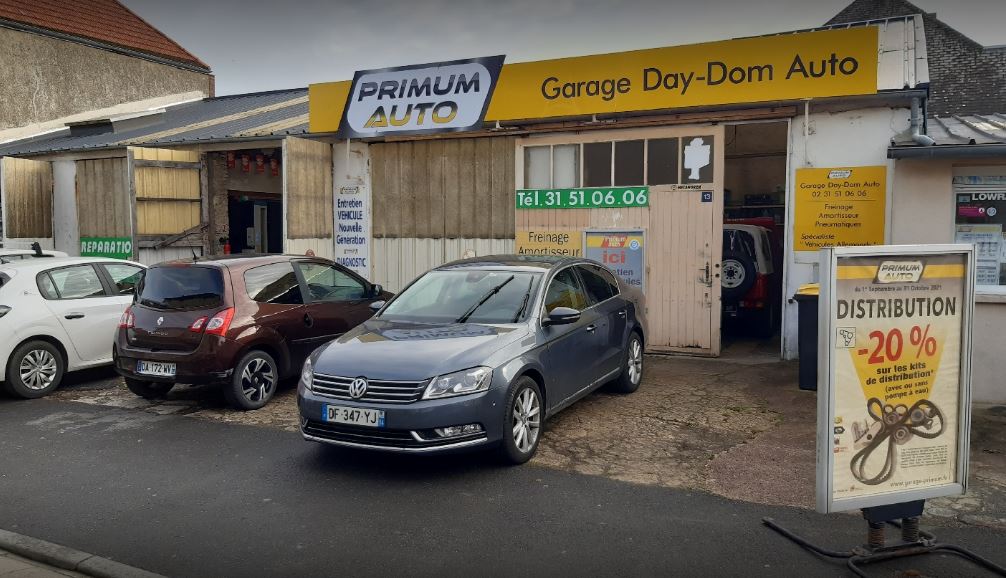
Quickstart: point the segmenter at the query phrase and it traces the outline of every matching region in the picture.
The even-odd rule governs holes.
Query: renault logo
[[[163,324],[164,320],[164,318],[163,317],[159,317],[156,322],[158,326],[161,326]]]
[[[367,379],[360,377],[353,380],[349,387],[349,393],[352,398],[357,399],[361,398],[366,393],[368,384]]]

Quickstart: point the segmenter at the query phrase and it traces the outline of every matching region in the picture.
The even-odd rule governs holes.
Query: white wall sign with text
[[[975,275],[974,248],[970,245],[914,245],[837,248],[821,251],[821,287],[819,317],[819,374],[817,452],[817,510],[823,513],[864,508],[963,494],[967,483],[970,418],[971,374],[971,328]]]
[[[335,200],[335,216],[336,232],[334,261],[369,279],[371,270],[370,263],[371,216],[370,199],[364,186],[341,186],[336,189]]]

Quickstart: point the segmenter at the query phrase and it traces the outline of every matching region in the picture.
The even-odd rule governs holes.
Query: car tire
[[[616,393],[627,394],[635,392],[639,388],[643,375],[643,354],[644,350],[642,340],[639,334],[634,331],[630,335],[622,358],[622,370],[618,378],[609,385],[609,390]]]
[[[756,281],[757,269],[754,260],[744,252],[727,250],[723,254],[721,265],[722,301],[738,301],[749,291]]]
[[[166,396],[169,391],[174,387],[174,383],[167,383],[146,381],[130,378],[123,378],[128,389],[136,395],[145,399],[152,400],[160,399]]]
[[[525,463],[535,455],[544,427],[544,406],[540,388],[535,380],[527,376],[522,376],[511,384],[507,393],[503,419],[503,438],[500,449],[500,457],[506,464],[517,465]]]
[[[33,340],[20,345],[10,357],[6,370],[5,391],[11,395],[26,399],[35,399],[49,394],[59,386],[65,371],[65,362],[61,352],[51,343],[39,340]]]
[[[255,410],[265,406],[272,398],[279,383],[279,372],[276,362],[267,352],[255,350],[245,354],[237,363],[229,383],[225,384],[223,388],[224,397],[231,407],[245,411]]]

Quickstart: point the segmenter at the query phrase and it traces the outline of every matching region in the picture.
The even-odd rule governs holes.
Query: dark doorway
[[[229,191],[228,201],[230,241],[231,253],[281,253],[283,249],[282,244],[282,204],[279,195],[260,193],[248,193],[237,191]]]

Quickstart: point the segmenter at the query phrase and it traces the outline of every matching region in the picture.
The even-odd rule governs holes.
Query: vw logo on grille
[[[366,379],[360,376],[352,381],[349,387],[349,393],[352,398],[357,399],[361,398],[367,392],[368,383]]]

